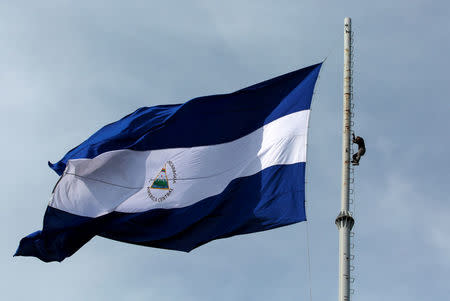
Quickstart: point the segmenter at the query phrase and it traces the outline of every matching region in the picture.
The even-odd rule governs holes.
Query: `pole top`
[[[346,17],[344,20],[344,25],[345,33],[350,33],[352,28],[351,23],[351,19],[350,17]]]

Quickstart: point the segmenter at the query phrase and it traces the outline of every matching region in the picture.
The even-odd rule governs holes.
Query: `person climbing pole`
[[[355,135],[353,132],[352,135],[353,137],[352,142],[358,145],[358,151],[354,154],[353,155],[351,163],[355,166],[359,165],[360,158],[364,155],[366,151],[364,139],[362,137],[358,136],[355,137]]]

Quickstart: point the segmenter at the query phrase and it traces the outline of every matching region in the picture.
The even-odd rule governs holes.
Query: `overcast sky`
[[[367,152],[356,172],[355,201],[354,300],[377,301],[447,300],[450,295],[450,177],[449,140],[450,84],[449,78],[450,28],[450,4],[446,1],[327,1],[308,0],[284,1],[215,1],[0,1],[0,125],[2,129],[1,149],[0,268],[1,300],[309,300],[311,287],[313,300],[337,300],[338,282],[338,233],[334,221],[340,206],[343,32],[343,17],[352,16],[355,41],[354,87],[355,95],[355,131],[366,139]],[[57,176],[47,165],[47,161],[55,162],[104,124],[114,121],[141,106],[184,102],[196,96],[229,92],[320,61],[328,57],[321,74],[312,107],[309,142],[307,200],[309,222],[264,232],[215,241],[199,248],[189,254],[130,245],[96,237],[63,263],[46,264],[35,258],[12,257],[20,238],[41,228],[44,211]],[[311,274],[307,267],[307,228],[311,261]]]

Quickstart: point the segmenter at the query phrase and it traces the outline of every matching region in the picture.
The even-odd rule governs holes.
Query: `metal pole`
[[[352,57],[351,19],[347,17],[344,21],[344,70],[343,93],[343,125],[342,148],[342,175],[341,210],[335,221],[339,231],[339,301],[350,301],[350,232],[354,224],[354,220],[349,211],[349,194],[350,190],[349,186],[350,174],[350,155],[351,114],[352,73],[352,67],[351,63]]]

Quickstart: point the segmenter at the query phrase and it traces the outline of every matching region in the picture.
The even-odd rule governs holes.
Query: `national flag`
[[[279,227],[306,220],[304,202],[306,146],[310,106],[316,81],[321,67],[320,63],[263,82],[232,93],[195,98],[183,104],[143,107],[115,122],[103,127],[81,144],[68,152],[58,163],[48,165],[60,176],[44,216],[43,229],[23,238],[15,255],[37,257],[44,261],[61,261],[75,252],[96,235],[133,244],[188,252],[195,248],[212,240]]]

